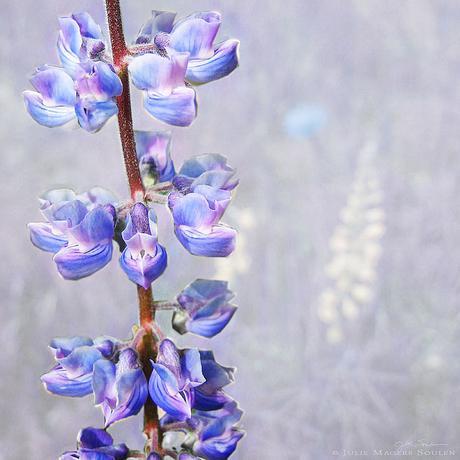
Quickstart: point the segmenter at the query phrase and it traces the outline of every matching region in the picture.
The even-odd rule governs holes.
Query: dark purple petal
[[[95,449],[100,447],[111,446],[113,445],[113,440],[112,436],[103,429],[98,429],[89,427],[81,430],[78,436],[78,442],[81,447],[92,449]]]
[[[65,369],[69,378],[75,378],[92,373],[94,364],[102,358],[102,354],[95,348],[91,346],[81,346],[74,349],[71,353],[64,357],[58,359],[59,364]]]

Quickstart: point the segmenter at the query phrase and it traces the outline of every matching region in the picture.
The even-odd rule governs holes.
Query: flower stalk
[[[132,115],[128,69],[124,61],[128,53],[124,35],[120,4],[120,0],[105,0],[106,11],[108,23],[114,63],[123,87],[123,93],[117,97],[119,131],[124,161],[132,198],[135,202],[141,195],[142,199],[145,192],[141,176],[137,157]],[[139,358],[143,368],[147,381],[149,381],[152,371],[150,360],[156,358],[157,348],[151,325],[155,320],[155,309],[151,286],[147,289],[137,285],[140,325],[144,328],[145,332],[138,346]],[[159,424],[158,408],[149,397],[144,407],[144,433],[147,437],[147,450],[161,451],[162,435]]]

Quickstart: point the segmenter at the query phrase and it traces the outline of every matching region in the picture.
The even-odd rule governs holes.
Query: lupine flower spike
[[[149,460],[200,460],[227,459],[235,450],[244,433],[239,427],[242,412],[226,388],[234,381],[235,369],[219,365],[211,350],[179,349],[154,320],[156,309],[173,310],[171,318],[173,329],[180,334],[192,333],[210,339],[223,330],[235,314],[234,295],[225,281],[197,279],[169,301],[153,301],[152,286],[167,270],[167,251],[158,238],[157,205],[168,205],[178,240],[191,255],[222,258],[233,253],[237,231],[221,222],[238,182],[234,170],[221,154],[206,154],[187,159],[177,173],[172,157],[171,133],[162,131],[134,131],[129,92],[130,82],[143,93],[145,110],[159,121],[175,126],[188,127],[197,117],[197,95],[194,87],[227,76],[238,67],[239,41],[234,39],[221,40],[217,38],[222,22],[221,15],[214,11],[195,13],[177,21],[174,13],[154,11],[130,46],[123,33],[119,0],[105,0],[111,42],[105,40],[103,30],[87,12],[80,12],[59,18],[57,49],[60,65],[43,65],[34,71],[30,80],[33,89],[24,91],[25,106],[32,118],[41,125],[52,128],[75,122],[87,132],[96,133],[116,114],[119,118],[120,136],[131,195],[120,200],[106,189],[95,187],[83,193],[64,188],[49,191],[38,201],[42,220],[28,225],[32,244],[51,255],[61,277],[67,280],[77,280],[94,274],[111,262],[114,250],[119,252],[119,265],[130,281],[136,284],[139,304],[139,324],[133,327],[133,337],[126,341],[103,335],[94,339],[84,336],[54,338],[49,345],[55,362],[40,379],[50,394],[75,398],[91,395],[95,406],[102,411],[102,428],[84,428],[79,432],[76,448],[61,455],[59,460],[126,460],[131,457]],[[132,451],[123,443],[116,444],[107,430],[115,423],[138,414],[144,408],[144,434],[147,441],[143,449]],[[167,436],[179,439],[174,451],[168,447]]]

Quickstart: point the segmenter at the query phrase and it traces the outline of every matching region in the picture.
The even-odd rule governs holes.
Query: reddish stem
[[[144,189],[142,181],[137,158],[132,116],[129,80],[128,70],[125,61],[128,51],[124,36],[120,5],[119,0],[106,0],[106,9],[110,35],[114,63],[123,86],[123,91],[121,95],[117,97],[119,130],[126,170],[132,197],[134,200],[140,193],[143,196]]]
[[[140,194],[144,198],[144,189],[137,159],[131,105],[128,69],[124,61],[128,53],[123,31],[120,4],[120,0],[105,0],[106,9],[112,48],[114,63],[123,86],[123,93],[117,98],[119,130],[125,165],[130,189],[133,200],[138,199]],[[148,382],[152,371],[150,359],[156,359],[157,349],[156,341],[151,327],[155,319],[155,308],[151,288],[145,289],[138,285],[139,313],[140,324],[146,331],[138,347],[139,357],[143,367]],[[162,434],[159,424],[158,409],[149,396],[144,408],[144,432],[148,439],[149,448],[161,453]]]

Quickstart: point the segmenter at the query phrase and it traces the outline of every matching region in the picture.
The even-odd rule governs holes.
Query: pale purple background
[[[246,411],[243,424],[248,433],[233,458],[245,460],[329,460],[344,449],[368,451],[364,458],[372,458],[373,450],[394,450],[395,443],[405,441],[447,444],[437,448],[455,451],[448,458],[460,458],[459,274],[460,250],[459,183],[460,123],[460,2],[453,0],[345,0],[231,1],[140,0],[123,2],[128,37],[133,37],[151,9],[171,9],[183,14],[200,9],[220,9],[225,19],[222,36],[241,38],[241,67],[230,78],[199,88],[200,116],[190,129],[174,129],[174,157],[178,165],[191,154],[220,151],[239,169],[241,184],[225,221],[240,228],[240,250],[225,263],[189,257],[172,236],[168,211],[159,211],[162,243],[167,246],[170,262],[166,275],[154,284],[157,298],[169,298],[194,278],[228,276],[241,306],[233,322],[212,344],[221,363],[238,366],[237,382],[230,390]],[[124,196],[127,192],[114,119],[100,134],[93,136],[73,127],[51,130],[38,126],[25,113],[20,95],[34,66],[58,62],[54,50],[58,15],[86,9],[103,22],[102,1],[87,0],[3,1],[0,19],[1,192],[2,202],[2,251],[1,278],[0,459],[52,459],[73,446],[78,428],[102,422],[90,399],[69,400],[46,395],[38,378],[52,363],[46,347],[52,336],[74,334],[127,336],[136,319],[135,292],[115,261],[95,276],[77,283],[60,280],[49,255],[29,245],[25,223],[39,219],[36,196],[54,186],[67,185],[82,191],[98,183]],[[114,427],[115,437],[135,448],[141,448],[138,418]],[[138,109],[135,124],[144,130],[162,127]],[[209,347],[208,342],[184,339],[179,342]],[[441,458],[427,451],[423,458]],[[139,108],[140,94],[133,92]],[[160,318],[167,325],[167,313]]]

